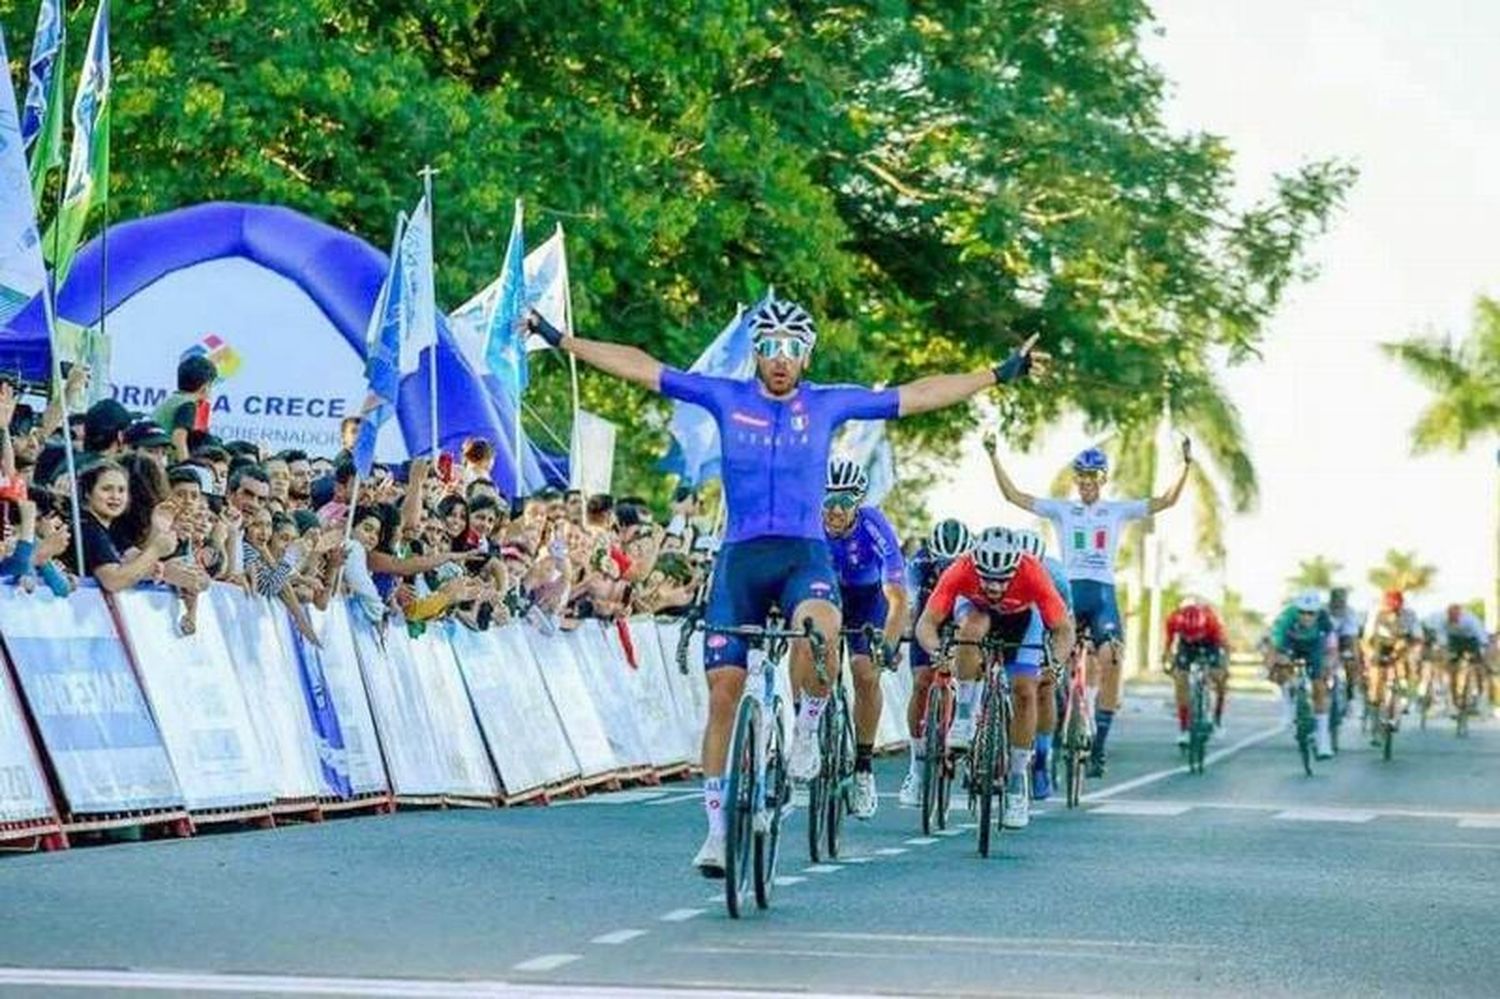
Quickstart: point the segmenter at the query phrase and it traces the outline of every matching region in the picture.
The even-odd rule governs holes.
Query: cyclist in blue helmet
[[[840,621],[839,590],[822,520],[825,474],[834,434],[847,419],[894,419],[953,406],[984,390],[1022,378],[1032,367],[1034,336],[993,367],[969,373],[928,376],[897,387],[878,390],[846,385],[821,385],[804,380],[817,337],[813,319],[796,303],[767,297],[743,319],[753,342],[756,370],[748,380],[718,377],[671,368],[633,346],[563,335],[532,309],[523,325],[589,365],[669,398],[699,405],[712,415],[719,429],[727,523],[705,614],[708,625],[760,625],[774,604],[794,623],[810,618],[825,640],[827,676],[837,682]],[[701,750],[708,835],[694,862],[706,877],[722,877],[724,864],[722,777],[733,716],[745,685],[746,644],[722,635],[710,635],[705,644],[710,709]],[[801,700],[788,760],[791,777],[805,779],[816,774],[822,762],[816,739],[817,721],[828,701],[829,688],[818,682],[807,642],[796,642],[791,655],[792,683]]]
[[[1179,501],[1192,463],[1190,443],[1184,438],[1182,446],[1183,467],[1171,487],[1161,496],[1130,500],[1105,500],[1100,497],[1110,469],[1106,454],[1093,446],[1076,455],[1072,465],[1078,501],[1042,498],[1018,490],[1001,465],[993,433],[985,439],[997,484],[1008,502],[1051,521],[1070,583],[1074,615],[1080,635],[1087,631],[1096,645],[1090,661],[1089,696],[1097,699],[1096,732],[1087,774],[1093,778],[1102,777],[1106,760],[1105,746],[1123,692],[1118,647],[1124,640],[1114,585],[1116,551],[1124,524],[1167,510]]]

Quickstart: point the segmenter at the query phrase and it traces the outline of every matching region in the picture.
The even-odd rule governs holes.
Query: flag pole
[[[583,491],[587,481],[585,476],[584,451],[581,440],[579,418],[580,408],[580,390],[578,374],[577,357],[571,352],[567,352],[570,374],[572,406],[572,449],[574,453],[570,454],[570,474],[577,483],[579,490]],[[574,318],[571,294],[571,274],[565,271],[564,278],[564,334],[570,336],[574,335]],[[563,226],[559,221],[556,232],[563,247],[563,259],[566,264],[566,246]]]
[[[86,573],[81,525],[81,492],[76,475],[76,463],[70,421],[66,384],[61,371],[61,359],[58,349],[52,275],[48,274],[44,284],[43,297],[44,316],[48,331],[53,385],[58,397],[63,418],[62,432],[66,467],[72,495],[70,506],[70,516],[74,553],[78,575],[82,578]]]
[[[437,355],[438,343],[437,330],[434,328],[432,342],[429,349],[429,390],[431,441],[431,459],[435,468],[437,464],[440,438],[438,423],[438,378],[437,373],[438,359]],[[428,213],[428,231],[435,245],[434,216],[432,193],[432,178],[436,171],[427,163],[420,172],[423,179],[425,201]],[[432,264],[435,287],[435,259]]]

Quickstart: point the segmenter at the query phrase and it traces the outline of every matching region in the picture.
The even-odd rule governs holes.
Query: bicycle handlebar
[[[778,641],[807,640],[812,648],[814,667],[820,683],[829,682],[825,666],[826,646],[822,634],[817,630],[811,617],[804,618],[800,629],[791,629],[777,625],[715,625],[704,623],[700,613],[690,613],[686,619],[678,641],[677,656],[679,671],[685,675],[688,671],[688,652],[693,631],[747,639],[751,645],[757,647]]]

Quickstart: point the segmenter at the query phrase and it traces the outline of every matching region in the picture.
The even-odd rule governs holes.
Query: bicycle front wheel
[[[757,908],[764,909],[769,908],[779,856],[779,837],[783,810],[788,800],[790,788],[786,768],[784,733],[780,718],[781,698],[775,698],[772,702],[764,781],[763,828],[756,830],[754,844],[755,878],[754,885]]]
[[[993,835],[998,834],[1004,812],[1006,793],[1005,773],[1008,751],[1008,713],[1004,692],[998,679],[993,677],[986,688],[982,724],[980,728],[980,743],[976,748],[974,772],[977,786],[980,790],[979,829],[979,852],[982,857],[989,857]],[[998,802],[999,811],[996,815],[995,807]]]
[[[853,783],[855,748],[852,719],[847,699],[839,694],[834,701],[837,709],[834,713],[831,744],[832,758],[826,759],[827,771],[830,775],[830,792],[827,796],[826,840],[827,854],[831,860],[839,857],[843,820],[850,807],[850,799]]]
[[[755,786],[757,775],[756,743],[758,718],[757,704],[747,696],[740,703],[730,741],[723,800],[725,827],[725,897],[727,910],[731,918],[740,918],[751,877],[755,802]]]

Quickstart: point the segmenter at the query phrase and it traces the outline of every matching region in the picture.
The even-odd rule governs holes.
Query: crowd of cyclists
[[[867,482],[861,466],[832,454],[834,434],[849,419],[894,419],[957,404],[982,391],[1014,383],[1046,363],[1029,340],[988,370],[928,377],[887,390],[818,385],[803,379],[818,337],[813,319],[794,302],[766,299],[748,314],[757,372],[744,381],[670,369],[637,348],[562,335],[533,312],[530,329],[588,364],[668,397],[702,406],[715,418],[720,432],[727,524],[703,613],[710,706],[702,752],[707,836],[693,863],[709,878],[725,872],[724,772],[733,714],[743,694],[750,649],[727,629],[760,626],[773,611],[816,629],[823,642],[793,642],[789,661],[796,714],[786,766],[795,788],[817,777],[822,763],[819,726],[847,648],[853,690],[854,778],[850,810],[856,818],[872,818],[880,802],[871,760],[883,702],[879,671],[908,655],[914,685],[906,711],[911,763],[898,794],[901,806],[918,807],[924,791],[927,699],[937,677],[956,678],[956,706],[946,738],[947,751],[961,753],[972,743],[987,683],[1000,679],[1007,692],[1001,828],[1026,828],[1032,803],[1052,795],[1052,755],[1064,678],[1072,668],[1086,673],[1087,776],[1103,777],[1122,692],[1122,622],[1115,591],[1115,559],[1123,526],[1171,508],[1180,498],[1194,457],[1184,440],[1180,473],[1161,496],[1119,500],[1102,498],[1110,463],[1099,449],[1084,450],[1072,463],[1075,499],[1048,499],[1019,490],[1003,467],[992,437],[985,440],[997,485],[1009,504],[1051,523],[1056,558],[1039,532],[1003,526],[939,522],[908,561],[886,516],[865,501]],[[1392,689],[1418,703],[1442,676],[1458,711],[1467,687],[1486,683],[1492,644],[1480,623],[1459,607],[1421,624],[1398,593],[1387,593],[1379,611],[1362,624],[1337,589],[1324,601],[1318,593],[1299,594],[1279,616],[1262,643],[1268,674],[1290,691],[1310,689],[1316,756],[1332,756],[1334,717],[1361,690],[1368,705],[1385,704]],[[1193,600],[1175,609],[1166,622],[1166,666],[1175,682],[1180,745],[1188,745],[1198,702],[1207,727],[1222,725],[1228,677],[1228,642],[1223,624],[1210,605]],[[825,660],[815,669],[814,645]]]

